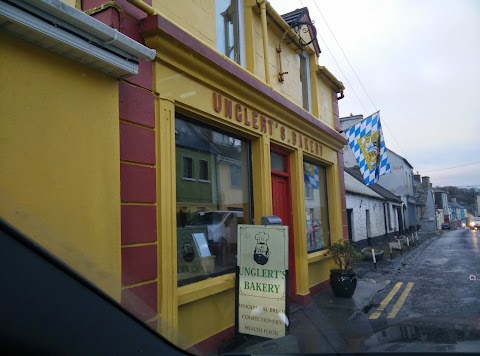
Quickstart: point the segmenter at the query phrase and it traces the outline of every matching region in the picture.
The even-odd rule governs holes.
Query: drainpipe
[[[140,0],[126,0],[131,4],[145,12],[146,14],[151,15],[155,15],[159,13],[151,6],[145,3],[144,1]]]
[[[256,3],[260,4],[261,16],[262,31],[263,39],[264,59],[265,69],[265,75],[266,79],[265,80],[267,85],[270,85],[270,77],[269,62],[268,39],[267,19],[266,14],[266,7],[267,1],[265,0],[260,0]]]

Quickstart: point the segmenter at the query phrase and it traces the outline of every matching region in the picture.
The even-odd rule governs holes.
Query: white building
[[[345,168],[345,183],[346,197],[347,219],[349,231],[349,238],[358,246],[363,247],[372,243],[375,244],[375,240],[391,237],[399,235],[399,219],[402,216],[397,213],[401,210],[402,202],[400,198],[394,195],[384,188],[377,184],[372,185],[367,187],[363,182],[363,178],[357,166],[356,168]]]
[[[388,149],[387,150],[388,159],[391,167],[391,172],[380,177],[377,183],[402,200],[402,204],[396,212],[399,217],[399,230],[402,234],[411,227],[415,228],[417,224],[414,192],[413,173],[413,166],[403,157]],[[352,168],[358,165],[354,155],[349,145],[346,145],[343,150],[344,154],[344,166]],[[344,130],[363,120],[363,115],[352,116],[348,117],[340,118],[342,130]]]

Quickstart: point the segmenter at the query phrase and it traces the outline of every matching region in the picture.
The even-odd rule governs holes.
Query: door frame
[[[293,223],[294,221],[292,205],[292,186],[290,156],[291,152],[288,150],[272,144],[269,151],[285,157],[285,172],[278,171],[271,169],[271,181],[273,176],[285,178],[287,182],[287,195],[286,200],[288,205],[287,210],[289,212],[288,233],[288,263],[289,269],[288,273],[289,277],[288,285],[289,285],[288,291],[290,300],[293,300],[296,293],[296,283],[294,243],[294,236]],[[273,213],[273,196],[272,197],[272,215]],[[271,193],[273,194],[273,185]],[[286,225],[283,221],[282,224]]]
[[[353,242],[353,230],[352,221],[353,209],[348,209],[346,210],[347,214],[347,219],[348,233],[350,242]]]

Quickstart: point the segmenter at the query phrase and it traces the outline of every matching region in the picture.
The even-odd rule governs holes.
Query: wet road
[[[358,324],[368,325],[373,335],[367,337],[361,342],[363,351],[383,351],[400,352],[413,351],[432,352],[453,351],[466,352],[480,352],[480,231],[462,230],[454,230],[434,238],[416,251],[397,268],[383,275],[392,282],[375,297],[373,303],[366,314],[357,316],[352,322]],[[371,272],[378,278],[379,271]]]

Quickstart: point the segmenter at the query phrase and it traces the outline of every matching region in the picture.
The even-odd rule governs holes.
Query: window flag
[[[313,189],[318,189],[319,187],[319,176],[318,167],[312,164],[306,163],[304,163],[304,181],[306,185],[307,186]]]
[[[378,111],[360,122],[344,131],[345,136],[353,152],[362,174],[366,185],[371,185],[376,183],[380,176],[391,172],[390,165],[388,161],[386,148],[380,121],[380,114]]]

